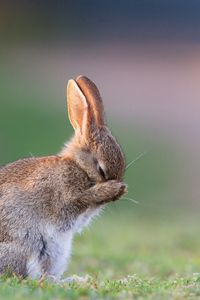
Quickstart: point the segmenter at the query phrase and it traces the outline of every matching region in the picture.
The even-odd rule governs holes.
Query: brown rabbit
[[[76,133],[59,155],[37,158],[29,158],[17,161],[0,168],[0,274],[9,271],[23,277],[39,278],[43,276],[59,278],[66,269],[70,255],[70,251],[73,235],[81,230],[97,214],[104,204],[118,199],[125,191],[125,185],[122,181],[125,167],[124,157],[120,147],[111,133],[105,125],[103,108],[103,104],[98,90],[94,83],[84,76],[80,76],[75,80],[69,80],[67,88],[68,112],[70,121]]]

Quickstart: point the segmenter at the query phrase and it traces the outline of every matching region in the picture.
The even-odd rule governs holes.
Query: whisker
[[[129,163],[128,164],[125,169],[126,170],[131,166],[135,164],[136,162],[137,161],[142,157],[147,154],[147,151],[143,151],[145,152],[140,153],[136,158]]]
[[[125,199],[130,201],[136,204],[140,204],[139,203],[138,201],[131,198],[125,197],[121,198],[124,199]]]

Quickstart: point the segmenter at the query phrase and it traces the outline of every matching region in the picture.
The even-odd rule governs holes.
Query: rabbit
[[[67,143],[59,154],[54,156],[25,158],[6,165],[0,168],[0,275],[9,272],[23,278],[41,279],[43,276],[55,278],[59,280],[67,268],[70,258],[72,240],[75,233],[81,231],[99,212],[105,204],[119,199],[126,191],[126,185],[122,181],[125,169],[125,158],[120,146],[105,124],[104,108],[100,94],[95,84],[85,76],[80,76],[75,79],[69,80],[67,87],[68,117],[74,129],[74,137]]]

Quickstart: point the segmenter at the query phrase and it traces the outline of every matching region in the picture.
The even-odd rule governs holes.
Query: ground
[[[156,215],[148,218],[143,214],[133,212],[136,204],[128,204],[129,209],[122,207],[117,203],[109,206],[103,214],[82,234],[76,237],[74,241],[72,259],[66,276],[76,274],[80,276],[89,276],[89,280],[84,283],[58,285],[42,281],[21,280],[14,277],[2,277],[0,284],[0,299],[67,299],[172,299],[181,300],[186,299],[200,299],[200,240],[197,238],[198,234],[198,216],[196,219],[194,213],[191,219],[188,214],[169,215],[161,211],[160,216]]]

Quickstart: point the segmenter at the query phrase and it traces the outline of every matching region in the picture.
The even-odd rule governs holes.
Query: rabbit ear
[[[78,130],[81,134],[82,132],[84,127],[87,119],[88,105],[86,99],[84,95],[78,86],[76,82],[76,81],[71,79],[68,83],[67,88],[67,94],[68,112],[69,118],[72,125],[75,131],[77,131]]]
[[[85,97],[90,109],[88,110],[90,120],[93,120],[95,124],[97,127],[101,126],[105,124],[104,119],[104,112],[103,103],[98,89],[94,83],[91,80],[84,76],[78,76],[76,79],[76,81],[78,85]]]

